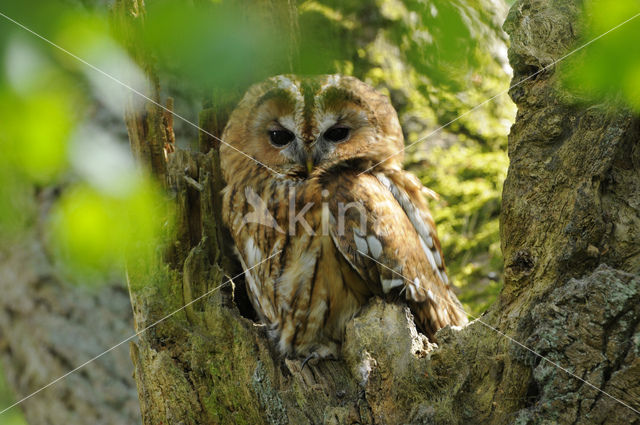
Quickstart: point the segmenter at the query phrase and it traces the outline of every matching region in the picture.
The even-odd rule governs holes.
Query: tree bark
[[[204,139],[200,144],[210,150],[194,153],[179,150],[170,155],[166,170],[167,189],[175,195],[177,208],[176,236],[167,249],[164,267],[149,274],[128,276],[137,330],[141,330],[182,307],[186,307],[143,333],[131,347],[144,424],[174,423],[337,424],[420,423],[449,424],[564,423],[640,423],[640,416],[630,408],[640,410],[640,223],[640,121],[630,113],[604,105],[572,106],[552,67],[510,91],[520,110],[509,140],[510,167],[503,194],[502,245],[505,258],[505,286],[498,302],[463,330],[443,329],[438,334],[438,348],[417,333],[408,308],[375,300],[349,323],[340,360],[318,362],[302,369],[300,361],[280,358],[274,351],[263,326],[252,321],[239,278],[230,283],[227,277],[235,275],[229,240],[220,221],[220,173],[216,145]],[[512,39],[510,54],[515,83],[569,52],[578,37],[566,23],[575,22],[581,13],[579,0],[521,0],[513,6],[505,26]],[[160,109],[150,105],[144,114],[131,109],[129,124],[132,145],[147,143],[163,146],[162,136],[171,133]],[[220,120],[210,118],[215,108],[204,113],[200,123],[213,134],[220,135]],[[163,130],[141,135],[134,130],[159,128]]]

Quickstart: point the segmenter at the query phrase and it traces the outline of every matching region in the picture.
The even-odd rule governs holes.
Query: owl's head
[[[383,166],[399,168],[402,160],[402,153],[396,154],[403,148],[403,138],[397,115],[388,98],[354,77],[331,75],[308,77],[283,75],[274,77],[251,87],[232,114],[221,138],[229,145],[221,144],[221,164],[226,177],[237,170],[256,167],[247,155],[286,177],[299,179],[308,177],[316,171],[344,160],[359,159],[372,165],[384,160]]]

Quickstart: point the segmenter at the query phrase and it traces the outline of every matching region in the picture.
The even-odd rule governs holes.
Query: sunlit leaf
[[[167,210],[159,191],[146,179],[130,182],[132,189],[125,197],[108,196],[89,186],[79,186],[63,196],[55,208],[51,224],[58,253],[62,261],[71,270],[81,274],[90,271],[109,275],[109,271],[122,271],[126,259],[134,262],[147,261],[151,251],[147,248],[157,242],[163,225],[167,219]]]
[[[586,5],[585,20],[582,24],[583,32],[575,47],[586,45],[579,53],[570,57],[559,65],[559,71],[567,88],[576,95],[578,99],[617,102],[621,100],[640,111],[638,96],[640,89],[640,57],[634,53],[640,40],[640,16],[625,23],[640,12],[640,3],[634,0],[618,0],[614,2],[603,0],[594,0]]]
[[[23,97],[6,92],[0,95],[0,114],[3,124],[4,149],[3,154],[9,157],[17,168],[25,173],[28,178],[41,183],[49,181],[61,172],[67,164],[67,151],[68,141],[73,125],[74,114],[69,103],[70,99],[65,93],[49,92],[42,92]]]

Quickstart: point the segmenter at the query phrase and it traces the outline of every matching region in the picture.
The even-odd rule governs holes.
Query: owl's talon
[[[317,354],[315,352],[306,357],[302,363],[301,369],[301,373],[304,369],[304,368],[309,360],[313,358],[317,358]]]

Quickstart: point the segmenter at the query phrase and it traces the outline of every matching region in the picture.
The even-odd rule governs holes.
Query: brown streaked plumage
[[[403,137],[396,113],[386,97],[353,77],[331,75],[316,77],[277,76],[251,87],[231,116],[222,140],[268,167],[263,166],[224,144],[220,147],[221,162],[225,180],[223,218],[230,229],[243,267],[247,270],[275,253],[279,253],[246,273],[247,291],[258,314],[270,328],[280,350],[286,356],[337,356],[346,324],[372,296],[381,296],[390,301],[405,300],[413,311],[419,328],[430,338],[444,325],[463,325],[467,320],[449,284],[434,223],[422,193],[424,189],[417,178],[401,169],[402,155],[390,156],[403,148]],[[382,160],[380,165],[364,173],[368,168]]]

